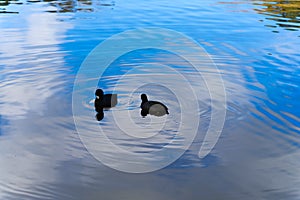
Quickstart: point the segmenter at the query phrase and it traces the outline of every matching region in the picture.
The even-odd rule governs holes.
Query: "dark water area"
[[[299,50],[300,2],[275,0],[253,1],[132,1],[19,1],[0,0],[0,199],[168,199],[281,199],[298,200],[300,196],[300,55]],[[84,82],[77,84],[85,60],[96,46],[111,37],[124,32],[143,28],[167,29],[183,34],[203,47],[217,68],[224,84],[226,99],[226,115],[220,138],[205,157],[199,157],[199,150],[210,127],[214,110],[222,109],[222,92],[214,85],[218,80],[206,78],[215,76],[208,59],[200,72],[211,76],[199,76],[192,64],[174,53],[161,49],[148,48],[135,50],[120,56],[108,65],[100,78],[96,76],[104,67],[98,61],[83,73]],[[150,167],[155,167],[174,154],[155,156],[150,153],[165,147],[171,139],[175,142],[168,147],[173,152],[184,152],[180,157],[162,168],[148,173],[130,173],[116,170],[123,166],[122,154],[118,155],[106,140],[97,134],[99,126],[113,144],[143,157]],[[105,93],[118,93],[118,105],[104,111],[105,116],[99,123],[95,118],[96,113],[93,106],[94,92],[97,87],[102,87]],[[168,105],[170,114],[162,117],[140,116],[140,93],[147,93],[150,100],[158,100]],[[95,141],[109,159],[111,166],[97,160],[83,140]],[[123,43],[121,39],[110,49],[102,49],[104,58],[115,53]],[[196,129],[195,138],[186,150],[182,142]],[[142,161],[132,159],[128,166],[141,166]],[[184,80],[197,89],[192,95]],[[199,55],[192,51],[189,57],[196,61]],[[185,134],[175,137],[182,125]],[[170,38],[169,32],[160,32],[163,37]],[[80,94],[80,100],[74,102],[75,94]],[[134,48],[136,44],[128,42],[128,48]],[[143,35],[137,35],[130,40],[143,38]],[[183,109],[192,107],[196,102],[198,106],[194,109]],[[170,41],[170,46],[181,41]],[[193,101],[193,95],[198,96],[197,101]],[[96,79],[91,78],[95,72]],[[163,130],[154,135],[158,129]],[[164,82],[168,87],[159,84]],[[180,105],[181,100],[186,108]]]

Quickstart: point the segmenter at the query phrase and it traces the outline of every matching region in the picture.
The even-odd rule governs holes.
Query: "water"
[[[300,5],[298,1],[215,1],[197,2],[161,1],[151,2],[131,1],[0,1],[0,24],[1,30],[0,61],[0,152],[0,199],[182,199],[299,199],[300,173],[299,169],[300,95],[299,13]],[[92,102],[95,85],[83,91],[82,111],[89,114],[83,127],[88,132],[97,132],[96,128],[102,127],[110,139],[120,146],[144,155],[148,152],[162,147],[177,134],[181,113],[186,113],[179,105],[178,101],[189,96],[173,94],[177,89],[171,90],[154,83],[133,87],[143,74],[153,78],[162,72],[163,66],[168,66],[182,74],[197,88],[199,109],[192,110],[188,115],[191,122],[200,119],[196,137],[189,149],[176,161],[160,170],[149,173],[135,174],[117,171],[97,161],[87,150],[81,141],[74,123],[72,107],[72,95],[75,78],[84,59],[100,42],[123,31],[149,27],[170,29],[184,34],[202,45],[218,67],[222,76],[226,92],[227,105],[225,123],[221,136],[211,152],[203,160],[197,156],[211,119],[212,101],[219,105],[220,98],[210,99],[204,78],[195,75],[195,71],[184,59],[163,50],[147,49],[128,53],[115,60],[96,83],[107,92],[113,92],[117,82],[118,106],[106,111],[103,121],[96,121]],[[145,90],[153,100],[160,100],[168,104],[170,115],[161,118],[149,117],[143,119],[139,114],[139,94]],[[126,131],[130,136],[122,134],[116,125],[121,120],[129,119],[127,113],[138,127],[127,127]],[[160,128],[167,121],[165,132],[148,138],[153,132],[150,125]],[[108,143],[97,140],[110,157],[116,153],[106,147]],[[174,88],[182,88],[183,83],[178,79],[170,79]],[[172,148],[176,151],[182,149],[181,139],[189,134],[184,134]],[[161,157],[146,157],[154,166],[160,162]],[[117,168],[121,162],[113,159]]]

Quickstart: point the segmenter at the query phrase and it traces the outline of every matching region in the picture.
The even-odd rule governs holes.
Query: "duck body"
[[[140,106],[141,110],[142,108],[141,114],[142,116],[146,116],[148,114],[158,116],[162,116],[166,114],[169,114],[167,106],[166,107],[163,103],[156,101],[148,101],[148,99],[146,95],[144,94],[141,95],[142,102]]]
[[[105,94],[104,96],[103,94],[103,99],[97,98],[95,100],[95,107],[110,108],[116,106],[117,102],[117,94]]]

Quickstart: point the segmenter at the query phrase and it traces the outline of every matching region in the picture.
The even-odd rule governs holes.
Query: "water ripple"
[[[0,199],[100,199],[134,199],[142,197],[148,199],[250,199],[299,199],[299,175],[300,91],[299,65],[300,61],[299,46],[299,3],[295,1],[284,2],[280,0],[240,1],[172,2],[165,0],[153,2],[145,1],[30,1],[0,1],[0,23],[1,29],[0,62]],[[95,140],[101,126],[112,142],[137,154],[145,154],[163,148],[176,135],[182,110],[175,95],[166,88],[160,87],[155,82],[132,91],[137,76],[145,78],[152,73],[153,77],[163,74],[179,89],[182,83],[171,74],[161,70],[158,74],[150,67],[131,73],[127,72],[140,66],[162,64],[176,70],[197,87],[199,109],[196,116],[189,112],[191,121],[200,116],[198,133],[191,147],[173,164],[153,173],[136,175],[118,172],[106,167],[91,156],[81,141],[74,124],[71,102],[73,82],[82,61],[95,46],[107,38],[122,31],[142,27],[159,27],[170,28],[187,35],[203,46],[219,68],[226,89],[227,101],[226,121],[221,137],[212,152],[201,161],[197,155],[210,122],[212,112],[211,103],[220,99],[210,99],[208,87],[189,62],[169,52],[151,49],[130,52],[114,61],[99,80],[98,86],[109,92],[118,92],[119,102],[117,107],[105,111],[105,118],[100,122],[96,121],[93,103],[95,86],[84,91],[84,101],[79,103],[89,116],[84,118],[84,128],[90,140]],[[169,106],[170,114],[167,118],[141,118],[140,113],[140,93],[146,91],[152,99],[164,101]],[[109,145],[100,137],[98,143],[106,154],[118,165]],[[126,123],[131,120],[142,129],[140,133],[132,126],[119,127],[116,114]],[[150,126],[152,122],[159,127],[166,122],[167,126],[155,136]],[[186,138],[185,134],[169,147],[175,150],[182,149],[181,141]],[[160,158],[154,156],[146,158],[155,164]],[[179,91],[178,98],[186,97],[188,92]],[[203,67],[203,72],[211,74],[211,69]]]

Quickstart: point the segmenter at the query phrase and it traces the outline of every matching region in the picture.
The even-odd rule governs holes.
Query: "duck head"
[[[141,97],[142,102],[147,102],[148,100],[147,95],[146,94],[142,94]]]
[[[98,99],[102,100],[103,98],[103,96],[104,94],[102,89],[97,89],[95,93],[95,94],[97,98]]]

